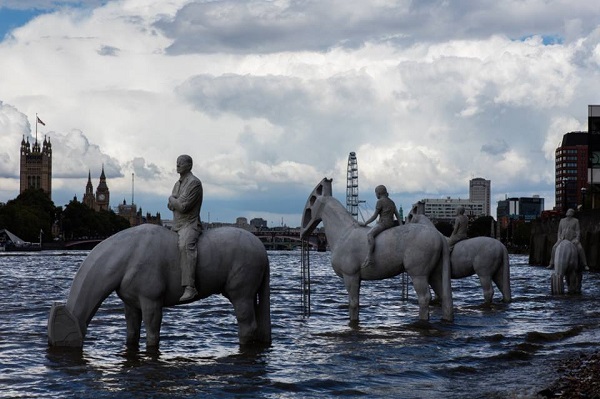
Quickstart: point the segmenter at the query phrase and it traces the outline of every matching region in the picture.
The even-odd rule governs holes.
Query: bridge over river
[[[292,250],[301,248],[302,242],[299,232],[291,230],[264,230],[253,233],[264,243],[266,250]],[[42,248],[48,250],[64,249],[73,250],[90,250],[106,237],[99,237],[89,238],[85,238],[62,241],[58,241],[50,243],[43,243]],[[308,243],[311,249],[317,251],[326,251],[327,243],[324,233],[314,233],[309,236]]]
[[[296,231],[261,231],[253,233],[264,243],[266,250],[288,250],[301,249],[302,241],[300,237],[300,233]],[[311,250],[322,251],[326,251],[327,245],[326,236],[322,233],[312,233],[307,240]]]

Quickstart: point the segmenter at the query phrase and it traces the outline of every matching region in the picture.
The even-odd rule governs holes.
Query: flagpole
[[[36,141],[35,141],[37,144],[37,140],[38,126],[38,117],[36,112]]]

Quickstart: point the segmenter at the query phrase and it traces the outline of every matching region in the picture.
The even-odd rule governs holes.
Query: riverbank
[[[600,350],[592,353],[580,353],[561,361],[556,370],[560,376],[550,387],[539,392],[540,397],[548,398],[581,399],[581,398],[594,399],[600,398]]]

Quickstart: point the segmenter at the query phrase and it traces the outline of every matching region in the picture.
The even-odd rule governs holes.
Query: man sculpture
[[[181,176],[175,184],[171,195],[168,200],[168,207],[173,213],[173,223],[172,230],[178,233],[178,246],[180,255],[181,283],[185,291],[179,301],[183,302],[193,299],[198,293],[196,289],[195,274],[198,254],[197,249],[197,244],[202,228],[200,220],[200,211],[203,199],[203,190],[201,181],[191,173],[193,162],[189,155],[180,155],[177,159],[177,172]]]
[[[552,249],[550,262],[548,269],[554,269],[554,259],[556,248],[561,241],[566,239],[572,242],[578,250],[578,255],[579,263],[585,270],[589,270],[586,258],[585,253],[580,242],[580,227],[578,219],[574,217],[574,209],[568,209],[565,218],[561,219],[558,229],[557,240]]]
[[[384,185],[380,185],[375,188],[375,194],[377,198],[377,201],[374,214],[367,220],[363,223],[361,223],[361,226],[366,226],[373,221],[379,216],[379,219],[376,225],[369,231],[367,236],[369,245],[369,252],[362,266],[363,268],[369,266],[372,262],[371,258],[375,248],[375,237],[383,231],[394,226],[395,225],[394,216],[400,223],[400,216],[395,205],[394,201],[390,199],[386,188]]]
[[[468,223],[468,219],[466,215],[464,215],[465,210],[463,206],[458,206],[456,209],[456,216],[453,231],[448,239],[448,243],[451,252],[456,243],[467,238]]]

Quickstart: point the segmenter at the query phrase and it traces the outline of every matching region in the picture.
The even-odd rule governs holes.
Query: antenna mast
[[[134,173],[132,173],[132,197],[131,204],[134,205]]]

